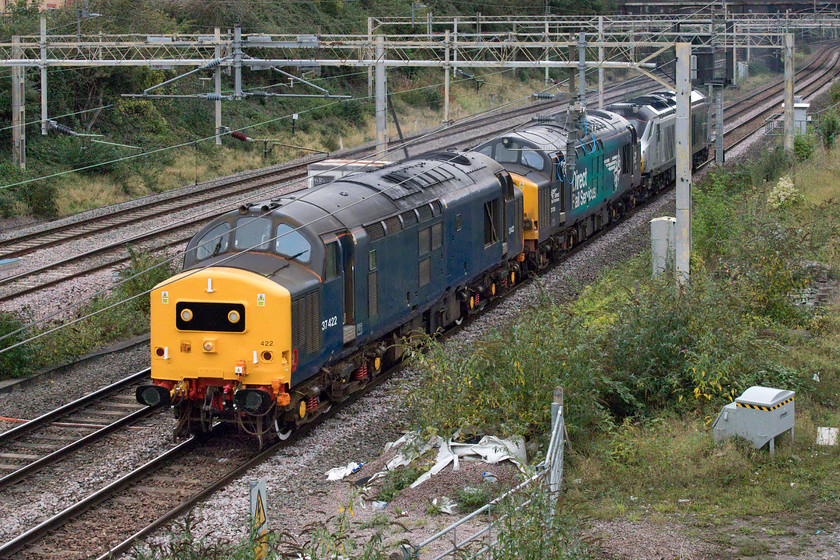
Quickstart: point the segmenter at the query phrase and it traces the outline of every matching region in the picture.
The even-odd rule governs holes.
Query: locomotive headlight
[[[213,339],[207,339],[202,342],[202,347],[205,352],[214,352],[215,350],[215,340]]]
[[[190,309],[186,308],[185,308],[181,310],[180,315],[181,319],[185,322],[187,322],[191,321],[193,317],[193,313]]]
[[[232,310],[228,313],[227,317],[230,322],[230,323],[234,324],[238,323],[240,319],[240,315],[238,311],[234,310]]]

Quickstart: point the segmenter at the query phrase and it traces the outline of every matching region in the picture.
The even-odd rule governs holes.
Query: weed
[[[386,502],[391,502],[397,495],[401,491],[407,488],[423,474],[423,470],[409,466],[405,466],[396,469],[387,473],[382,487],[376,499]]]
[[[21,377],[31,374],[37,366],[32,346],[28,344],[23,344],[5,351],[0,356],[0,378],[8,378]],[[28,322],[23,314],[0,311],[0,336],[5,337],[25,327]],[[0,347],[8,348],[23,341],[30,332],[23,331],[3,339],[0,343]]]
[[[480,487],[466,486],[461,488],[456,492],[455,499],[461,512],[466,514],[482,507],[492,500],[492,499],[499,489],[495,487]]]

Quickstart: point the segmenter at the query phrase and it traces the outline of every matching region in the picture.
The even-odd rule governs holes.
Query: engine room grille
[[[398,216],[393,216],[386,219],[385,222],[385,227],[389,235],[401,231],[402,227]]]
[[[378,291],[377,272],[375,271],[368,274],[368,312],[369,316],[374,316],[378,315]]]
[[[383,226],[381,222],[376,222],[365,226],[366,232],[371,242],[381,239],[385,237],[385,231]]]
[[[414,211],[408,211],[401,214],[403,221],[405,227],[409,227],[418,223],[417,217]]]
[[[419,214],[420,220],[422,222],[430,219],[434,216],[430,206],[428,204],[421,206],[417,209]]]
[[[306,353],[314,353],[320,350],[320,331],[319,327],[320,309],[320,295],[319,291],[314,291],[292,301],[292,349],[304,349]]]
[[[539,228],[547,233],[549,229],[549,225],[556,225],[550,223],[550,189],[547,186],[539,191],[538,201],[539,223]]]

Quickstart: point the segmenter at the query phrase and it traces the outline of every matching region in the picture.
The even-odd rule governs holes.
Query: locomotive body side
[[[636,130],[639,139],[642,165],[642,184],[648,195],[671,183],[675,178],[676,152],[676,94],[671,91],[660,91],[608,106],[607,110],[620,114],[628,120]],[[709,145],[708,104],[705,96],[696,91],[692,91],[690,121],[692,165],[695,169],[708,158]]]
[[[569,131],[555,116],[555,122],[534,124],[495,138],[479,146],[474,150],[494,158],[510,172],[515,185],[523,192],[523,226],[526,251],[533,266],[541,268],[551,261],[553,253],[566,249],[587,237],[623,212],[632,202],[633,191],[640,182],[639,148],[634,128],[620,115],[603,111],[591,111],[586,118],[587,132],[575,148],[575,169],[570,178],[566,163]]]

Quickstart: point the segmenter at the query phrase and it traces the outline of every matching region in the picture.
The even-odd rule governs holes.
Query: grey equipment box
[[[760,448],[769,442],[769,451],[774,454],[775,437],[789,430],[791,434],[791,443],[793,443],[795,418],[794,402],[795,392],[786,390],[759,386],[753,386],[748,389],[732,403],[725,406],[720,413],[714,423],[714,438],[716,442],[728,436],[740,436],[752,442],[755,448]]]

